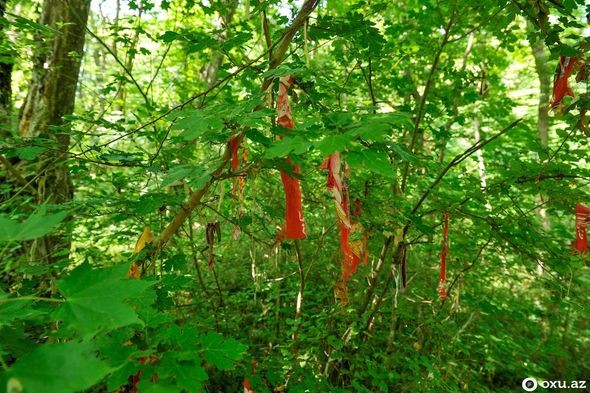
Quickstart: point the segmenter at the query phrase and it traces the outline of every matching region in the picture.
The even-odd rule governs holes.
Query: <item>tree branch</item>
[[[229,148],[227,146],[221,158],[220,163],[211,175],[211,179],[201,188],[192,192],[187,203],[183,205],[178,213],[154,242],[154,246],[155,250],[161,250],[166,244],[194,209],[200,205],[202,199],[216,179],[223,171],[230,159],[231,155]],[[269,69],[275,69],[281,63],[289,45],[296,32],[303,24],[305,20],[317,5],[319,0],[307,0],[303,5],[299,13],[293,21],[290,27],[278,42],[277,48],[273,55],[269,65]],[[262,91],[265,91],[272,84],[272,78],[266,78],[262,84]],[[231,77],[235,73],[223,79],[212,87],[209,91]],[[197,98],[196,96],[187,101],[187,103]],[[240,139],[243,133],[240,133]],[[165,117],[163,114],[160,118]]]
[[[429,195],[440,182],[450,169],[458,165],[470,156],[485,146],[511,130],[519,124],[523,120],[520,118],[515,121],[498,133],[491,137],[477,142],[469,148],[452,159],[423,194],[414,207],[411,212],[412,216],[416,213]],[[404,235],[407,231],[411,223],[409,220],[404,229]]]
[[[451,292],[459,278],[465,273],[475,266],[475,264],[480,257],[487,246],[491,243],[492,239],[490,237],[479,249],[475,257],[469,265],[461,270],[454,278],[449,287],[447,291],[447,297],[442,300],[441,308],[446,301],[450,296]]]
[[[272,57],[269,63],[269,70],[275,69],[280,65],[289,46],[295,34],[303,25],[305,21],[318,4],[320,0],[307,0],[302,6],[298,14],[293,21],[291,25],[279,41],[275,51],[273,52]],[[271,84],[273,79],[270,77],[265,79],[262,85],[262,90],[263,92],[267,90]]]
[[[0,161],[5,167],[9,173],[11,173],[18,183],[20,184],[34,195],[38,194],[37,193],[37,189],[36,191],[32,186],[30,182],[28,183],[22,176],[16,168],[2,155],[0,155]]]
[[[450,18],[445,28],[445,34],[433,61],[419,105],[418,112],[416,116],[409,146],[409,151],[413,153],[414,146],[417,139],[418,131],[424,115],[426,101],[434,80],[434,75],[437,69],[441,54],[449,40],[451,28],[455,20],[455,10],[453,10]],[[406,162],[403,173],[401,187],[401,191],[404,192],[407,184],[407,180],[409,172],[409,167],[410,163]]]
[[[86,27],[86,31],[104,47],[114,59],[122,68],[127,76],[128,76],[135,86],[140,94],[143,98],[145,102],[148,107],[152,106],[149,99],[147,95],[132,74],[128,67],[123,63],[109,46],[97,35],[93,31]]]

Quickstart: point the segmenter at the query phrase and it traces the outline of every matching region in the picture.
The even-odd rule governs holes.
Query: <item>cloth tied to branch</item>
[[[306,237],[306,230],[302,207],[302,198],[300,186],[298,178],[289,174],[285,171],[281,171],[281,178],[285,192],[286,203],[285,210],[285,223],[282,229],[277,236],[278,241],[285,239],[302,239]],[[277,108],[278,112],[277,119],[277,124],[282,127],[289,129],[295,128],[291,113],[288,92],[295,80],[292,76],[281,76],[279,83],[279,92],[277,102]],[[293,168],[292,175],[299,175],[301,171],[299,165],[293,163],[291,159],[287,158],[286,160]]]
[[[590,221],[590,208],[582,204],[577,204],[575,208],[576,239],[574,243],[574,247],[577,252],[580,253],[586,254],[588,251],[587,226]]]
[[[561,56],[554,82],[552,99],[551,104],[551,108],[553,109],[557,108],[561,104],[564,97],[567,96],[573,97],[574,95],[573,91],[569,85],[569,78],[573,71],[577,63],[577,59],[575,58],[565,56]]]
[[[342,273],[340,282],[336,284],[335,291],[336,295],[344,305],[347,301],[347,283],[353,273],[355,273],[360,262],[366,263],[368,258],[367,247],[367,235],[361,223],[351,221],[350,204],[350,200],[348,188],[349,166],[345,163],[342,171],[342,164],[341,156],[339,152],[335,152],[325,159],[319,167],[320,170],[327,170],[328,174],[326,186],[331,191],[334,198],[336,214],[340,224],[340,246],[343,256],[341,264]],[[359,218],[361,211],[361,201],[357,198],[354,203],[353,212],[355,217]]]

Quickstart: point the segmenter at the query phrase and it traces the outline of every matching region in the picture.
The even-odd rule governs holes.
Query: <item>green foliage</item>
[[[223,336],[215,332],[209,332],[207,335],[200,337],[198,341],[203,348],[204,352],[205,361],[210,364],[223,371],[231,370],[233,367],[236,361],[241,359],[246,347],[240,344],[234,339],[224,340]]]
[[[494,2],[351,0],[323,2],[294,36],[282,62],[272,69],[268,65],[301,5],[294,1],[144,1],[127,1],[118,15],[93,11],[87,38],[76,111],[54,133],[71,138],[67,152],[49,140],[6,137],[0,143],[0,152],[10,163],[0,165],[0,391],[25,392],[127,391],[134,387],[141,392],[238,392],[247,377],[256,392],[516,392],[525,376],[549,380],[584,380],[590,375],[588,314],[590,274],[589,257],[571,253],[570,244],[575,235],[573,205],[590,204],[587,123],[587,80],[569,81],[575,93],[548,117],[548,146],[538,139],[539,94],[531,43],[546,43],[545,61],[552,68],[561,54],[588,60],[583,1]],[[332,191],[326,189],[326,172],[317,168],[333,152],[340,152],[350,171],[347,181],[351,203],[360,200],[362,230],[350,234],[351,240],[363,240],[366,229],[369,264],[359,266],[348,283],[348,303],[343,306],[333,294],[341,275],[340,230]],[[55,32],[36,22],[33,5],[19,1],[20,16],[8,14],[2,26],[10,31],[0,51],[14,65],[15,107],[22,104],[30,71],[30,51]],[[284,221],[284,198],[279,169],[300,179],[307,232],[306,240],[275,242]],[[281,75],[296,76],[290,99],[295,127],[289,130],[276,126],[276,93]],[[451,214],[447,288],[450,297],[443,302],[438,295],[442,212]],[[45,173],[50,166],[71,174],[74,199],[59,206],[45,190],[55,179]],[[54,264],[31,259],[31,251],[43,242],[64,241]],[[238,168],[231,171],[226,148],[232,135],[243,136]],[[454,165],[475,143],[489,139],[520,117],[520,124]],[[157,239],[134,254],[134,245],[146,225]],[[407,256],[408,287],[402,288],[399,239]],[[164,244],[159,237],[180,217],[182,224]],[[221,234],[211,239],[206,227],[219,223]],[[17,134],[14,120],[1,119],[3,128]],[[270,82],[269,92],[260,92],[265,79]],[[140,279],[131,279],[132,265]],[[293,175],[293,162],[302,170]]]
[[[0,217],[0,242],[29,240],[41,237],[53,231],[70,213],[69,211],[63,211],[52,214],[46,214],[46,207],[41,207],[38,213],[33,214],[27,217],[27,219],[21,222],[7,217]]]
[[[55,312],[54,318],[63,322],[62,328],[84,338],[89,338],[106,329],[115,329],[131,325],[142,324],[135,313],[133,307],[125,302],[130,299],[134,299],[146,291],[152,284],[145,282],[126,279],[125,274],[129,268],[128,264],[119,265],[101,270],[92,269],[87,262],[78,267],[68,276],[58,282],[58,287],[65,300]]]
[[[24,391],[33,393],[50,391],[60,393],[79,391],[90,387],[98,382],[110,372],[109,367],[95,356],[95,349],[90,343],[67,342],[41,345],[31,352],[21,358],[15,363],[6,377],[9,378],[6,386],[20,386]]]

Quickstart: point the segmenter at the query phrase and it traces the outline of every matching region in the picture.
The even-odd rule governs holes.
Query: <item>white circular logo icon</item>
[[[530,392],[531,392],[537,389],[538,385],[538,384],[535,378],[531,377],[528,377],[522,381],[522,387],[525,391]]]

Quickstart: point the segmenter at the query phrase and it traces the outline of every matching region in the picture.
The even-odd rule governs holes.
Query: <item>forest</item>
[[[579,0],[0,0],[0,393],[303,392],[481,392],[588,391],[590,384],[590,264],[586,226],[590,223],[590,78],[590,6]]]

